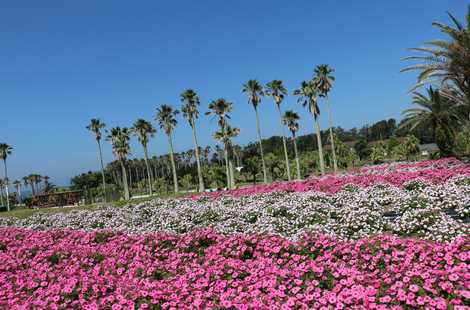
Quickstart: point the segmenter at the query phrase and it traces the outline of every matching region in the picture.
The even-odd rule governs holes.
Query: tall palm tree
[[[464,107],[464,111],[468,121],[470,118],[470,14],[470,6],[468,6],[466,17],[466,22],[463,24],[456,19],[452,14],[448,13],[453,25],[447,25],[434,21],[432,25],[438,29],[449,38],[446,40],[442,39],[425,42],[424,47],[414,48],[409,50],[420,53],[418,55],[407,57],[403,60],[408,60],[417,61],[418,63],[403,69],[402,72],[407,71],[418,71],[419,73],[414,89],[426,84],[435,84],[441,86],[441,95],[449,97],[453,101]]]
[[[259,120],[258,110],[258,106],[261,101],[261,98],[264,94],[263,89],[260,83],[256,80],[249,80],[243,85],[242,92],[246,93],[248,98],[248,102],[252,105],[255,111],[256,119],[257,130],[259,142],[260,151],[262,162],[264,183],[267,184],[267,179],[266,166],[264,157],[262,141],[260,125]]]
[[[18,180],[16,180],[11,184],[13,184],[16,190],[18,197],[18,203],[21,204],[22,200],[21,190],[22,182]]]
[[[202,174],[199,149],[196,131],[195,121],[199,115],[198,107],[200,103],[198,95],[191,89],[187,89],[181,94],[180,98],[183,105],[181,109],[183,115],[187,120],[192,130],[195,154],[197,167],[199,187],[199,192],[204,192],[204,182]]]
[[[139,119],[134,122],[132,129],[132,133],[137,136],[138,140],[141,144],[143,148],[144,153],[144,157],[147,174],[147,178],[149,190],[149,195],[152,196],[153,189],[152,188],[152,183],[151,170],[149,165],[148,152],[148,145],[150,138],[154,137],[156,131],[151,123],[143,119]]]
[[[318,149],[321,174],[325,174],[325,169],[322,144],[320,127],[318,119],[320,112],[317,99],[317,95],[318,91],[315,85],[312,81],[302,81],[300,88],[294,91],[294,95],[299,97],[298,101],[302,106],[307,107],[309,111],[312,115],[314,119],[315,123],[315,128],[317,139],[317,143]]]
[[[102,129],[104,129],[106,125],[98,119],[92,118],[94,119],[91,119],[90,123],[86,128],[94,134],[98,145],[100,162],[101,166],[102,181],[104,197],[105,202],[107,201],[106,184],[104,168],[102,152],[101,145],[102,133]]]
[[[291,177],[289,161],[286,140],[285,131],[282,118],[282,114],[280,106],[282,102],[287,94],[287,90],[284,86],[282,80],[274,80],[266,84],[265,90],[266,88],[266,95],[271,96],[276,104],[279,115],[284,151],[286,169],[289,182]]]
[[[171,136],[173,131],[177,124],[176,116],[179,112],[178,110],[174,110],[171,106],[165,104],[157,108],[156,119],[159,124],[161,129],[165,132],[168,137],[168,141],[170,149],[170,157],[173,177],[174,189],[175,193],[179,192],[178,191],[178,181],[176,171],[174,152],[172,138]]]
[[[228,159],[228,163],[230,176],[230,187],[233,188],[235,187],[235,180],[233,160],[232,161],[234,151],[233,149],[233,145],[231,141],[232,138],[238,137],[240,133],[240,129],[235,127],[231,127],[227,122],[224,130],[218,131],[214,133],[214,139],[221,142],[226,145],[229,153]]]
[[[330,101],[328,99],[328,94],[332,87],[333,82],[335,81],[335,77],[330,75],[335,71],[327,65],[323,64],[318,66],[314,70],[315,76],[313,82],[316,86],[319,92],[319,96],[324,98],[327,103],[328,115],[329,126],[330,140],[332,149],[332,153],[334,168],[334,172],[336,173],[338,169],[336,154],[335,143],[334,145],[333,125],[331,107]]]
[[[446,97],[441,95],[439,90],[431,87],[427,91],[427,96],[417,92],[413,92],[413,104],[417,105],[417,107],[408,109],[403,112],[404,119],[401,126],[404,127],[408,127],[412,130],[420,125],[429,126],[433,133],[436,142],[443,156],[447,156],[452,155],[452,142],[455,134],[454,129],[459,122],[459,117],[457,112],[451,101]]]
[[[204,114],[208,115],[212,115],[218,118],[218,124],[222,132],[225,132],[227,123],[227,119],[231,119],[228,113],[232,112],[233,104],[229,102],[222,98],[218,98],[220,99],[215,100],[210,103],[208,107],[210,111],[209,111]],[[231,175],[229,167],[228,145],[224,142],[224,155],[226,170],[227,183],[227,187],[230,188],[234,182],[231,179]]]
[[[291,132],[294,146],[296,165],[297,179],[299,180],[301,179],[300,168],[299,158],[298,153],[296,139],[296,134],[299,129],[299,124],[298,122],[300,118],[298,114],[293,111],[288,111],[284,112],[283,121],[286,126],[287,126],[290,131]]]
[[[108,134],[107,139],[111,144],[113,149],[113,153],[118,161],[121,167],[122,178],[122,182],[124,187],[124,198],[129,201],[130,198],[129,188],[128,184],[127,173],[124,163],[127,159],[130,154],[130,143],[129,145],[130,137],[130,129],[126,128],[115,127],[110,129]]]
[[[7,165],[7,161],[6,161],[9,155],[11,155],[13,148],[9,145],[5,143],[0,143],[0,159],[2,159],[4,164],[4,169],[5,179],[4,177],[5,183],[5,189],[7,204],[7,210],[10,211],[9,198],[9,183]]]

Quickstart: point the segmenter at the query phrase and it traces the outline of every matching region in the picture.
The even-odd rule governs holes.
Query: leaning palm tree
[[[266,88],[266,95],[271,96],[276,104],[279,115],[284,151],[286,169],[289,182],[291,180],[291,176],[286,140],[285,131],[282,118],[282,113],[280,107],[281,104],[287,94],[287,90],[284,86],[282,80],[274,80],[266,84],[265,90]]]
[[[452,155],[453,138],[455,134],[454,129],[459,122],[459,115],[451,101],[446,97],[441,95],[438,89],[434,90],[431,86],[427,92],[428,92],[427,96],[417,92],[413,92],[413,104],[417,105],[417,107],[408,109],[403,112],[404,118],[401,127],[409,127],[411,131],[420,125],[427,126],[432,130],[436,143],[440,150],[442,156],[447,156]]]
[[[300,89],[294,91],[294,95],[299,97],[298,101],[302,106],[307,107],[309,111],[312,115],[314,119],[315,123],[315,128],[317,139],[317,143],[318,149],[321,174],[325,174],[325,169],[322,146],[321,135],[320,127],[318,119],[320,112],[317,99],[317,89],[315,85],[312,81],[302,81]]]
[[[334,142],[333,127],[332,115],[330,102],[328,99],[328,94],[332,87],[333,82],[335,81],[335,77],[331,75],[334,71],[327,65],[323,64],[316,67],[314,71],[315,75],[313,82],[316,86],[319,92],[319,96],[324,98],[327,103],[328,114],[329,128],[330,138],[334,168],[334,172],[336,173],[338,169],[337,162],[335,146]]]
[[[13,148],[9,145],[5,143],[0,143],[0,159],[2,159],[4,164],[4,169],[5,179],[4,177],[5,183],[5,189],[7,204],[7,210],[10,211],[9,198],[9,183],[7,165],[7,159],[10,154],[11,156],[12,150]]]
[[[160,124],[160,128],[164,131],[167,136],[170,149],[170,157],[173,177],[174,189],[175,193],[179,192],[178,191],[178,181],[176,172],[175,159],[172,138],[171,136],[174,129],[177,124],[176,116],[179,112],[178,110],[174,110],[171,106],[165,104],[157,108],[156,119],[159,124]]]
[[[102,129],[104,129],[106,125],[98,119],[91,119],[90,123],[86,128],[94,134],[96,140],[98,145],[101,168],[102,181],[104,198],[105,202],[107,201],[106,187],[106,183],[104,169],[103,159],[101,145],[102,133]]]
[[[144,158],[147,174],[147,178],[149,190],[149,195],[152,196],[152,183],[151,170],[149,165],[148,150],[148,145],[150,138],[154,137],[156,131],[151,123],[143,119],[139,119],[134,122],[132,129],[132,133],[137,137],[143,148],[144,154]]]
[[[207,115],[211,115],[218,118],[218,124],[220,128],[221,132],[225,132],[227,123],[227,119],[230,119],[229,113],[232,111],[233,103],[229,102],[222,98],[218,98],[220,99],[215,100],[210,103],[208,107],[210,111],[204,113]],[[224,156],[226,169],[227,185],[230,188],[234,182],[231,179],[231,174],[229,168],[228,145],[224,142]]]
[[[290,131],[292,135],[292,137],[294,148],[296,164],[297,179],[299,180],[301,179],[300,168],[299,158],[298,153],[296,139],[296,134],[299,129],[299,124],[298,122],[300,118],[298,114],[293,111],[288,110],[284,114],[283,119],[284,125],[286,125]]]
[[[263,175],[264,183],[267,183],[267,179],[266,166],[264,157],[262,141],[260,125],[259,120],[258,110],[258,106],[261,101],[261,98],[264,94],[263,89],[260,83],[256,80],[249,80],[243,85],[242,92],[246,93],[248,98],[248,103],[252,105],[255,111],[256,119],[257,130],[259,142],[260,152],[262,161]]]
[[[130,199],[129,186],[128,187],[127,172],[124,163],[127,159],[130,154],[130,143],[129,145],[130,137],[130,129],[126,128],[115,127],[110,129],[108,134],[107,139],[111,144],[113,149],[113,153],[118,161],[121,167],[122,181],[124,188],[124,197],[127,201]]]
[[[413,90],[425,84],[440,85],[441,89],[441,95],[448,97],[463,107],[467,120],[470,119],[470,13],[470,5],[467,11],[465,25],[458,21],[452,14],[448,14],[454,25],[447,25],[437,22],[433,22],[433,26],[439,29],[443,34],[447,36],[447,39],[429,41],[425,43],[423,47],[409,49],[420,54],[408,57],[403,60],[408,60],[417,61],[417,63],[402,70],[402,72],[407,71],[418,71],[419,73],[416,84]]]
[[[191,127],[192,131],[197,168],[199,187],[199,192],[204,192],[204,184],[201,167],[200,158],[199,148],[198,144],[195,121],[199,115],[198,107],[200,103],[198,95],[191,89],[187,89],[181,94],[180,98],[183,105],[181,109],[183,115],[186,119]]]

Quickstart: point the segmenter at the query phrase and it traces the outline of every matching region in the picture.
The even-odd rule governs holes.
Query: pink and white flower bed
[[[362,187],[366,187],[384,183],[400,187],[405,183],[414,180],[419,180],[434,184],[442,183],[455,176],[470,176],[470,165],[465,164],[454,158],[445,158],[445,159],[408,163],[399,163],[385,164],[367,167],[337,175],[328,175],[321,177],[311,177],[303,181],[281,182],[265,185],[260,185],[231,190],[208,193],[203,194],[210,197],[219,197],[224,195],[228,195],[236,197],[241,196],[281,191],[296,192],[318,191],[330,193],[335,193],[342,189],[346,185],[353,185]]]

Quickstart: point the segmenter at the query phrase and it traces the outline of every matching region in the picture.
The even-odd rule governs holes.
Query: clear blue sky
[[[141,117],[153,120],[156,106],[163,103],[179,106],[179,93],[186,88],[194,88],[200,95],[203,111],[210,100],[223,97],[234,102],[233,123],[241,128],[241,135],[236,142],[243,144],[256,138],[253,113],[240,89],[245,80],[256,78],[264,83],[273,79],[282,79],[290,92],[304,79],[310,78],[315,65],[325,63],[335,68],[336,82],[331,94],[335,124],[348,129],[385,118],[398,117],[410,101],[407,91],[414,82],[415,75],[398,73],[404,65],[400,58],[407,55],[406,48],[420,45],[424,41],[442,36],[430,24],[434,20],[449,22],[445,12],[449,10],[462,20],[467,2],[462,0],[326,1],[117,1],[22,1],[0,2],[0,141],[13,145],[14,152],[9,159],[10,180],[32,173],[49,175],[55,184],[67,184],[72,175],[98,168],[96,142],[85,128],[90,118],[99,117],[109,126],[130,126],[134,120]],[[271,101],[265,99],[260,108],[263,137],[278,134],[278,119]],[[192,147],[189,128],[183,119],[174,134],[177,152]],[[201,145],[214,144],[211,135],[217,125],[203,117],[198,124]],[[283,107],[303,112],[302,133],[312,132],[311,120],[289,95]],[[150,145],[151,155],[166,153],[168,148],[166,138],[160,132]],[[111,147],[105,142],[104,155],[106,162],[112,160]],[[142,156],[140,146],[133,142],[133,156]],[[326,117],[324,113],[321,126],[326,127]]]

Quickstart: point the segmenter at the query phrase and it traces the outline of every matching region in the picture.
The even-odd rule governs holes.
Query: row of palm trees
[[[9,189],[10,181],[8,175],[8,170],[7,161],[8,157],[12,154],[13,150],[12,146],[6,143],[0,143],[0,158],[3,162],[4,172],[4,177],[0,181],[0,202],[2,205],[6,202],[7,210],[10,211],[10,194]],[[41,182],[44,182],[44,190],[48,189],[50,184],[49,182],[50,178],[47,176],[42,176],[38,174],[30,174],[30,175],[23,177],[22,181],[16,180],[11,183],[16,190],[18,202],[22,202],[22,187],[23,183],[26,186],[30,185],[33,196],[40,191],[40,187]],[[6,197],[5,202],[3,200],[3,193]]]
[[[263,87],[259,81],[253,79],[248,81],[243,86],[241,91],[247,95],[248,102],[253,108],[255,112],[259,149],[261,159],[264,184],[268,182],[258,108],[264,96],[269,97],[273,99],[279,114],[279,121],[283,142],[285,162],[288,180],[292,179],[290,168],[285,131],[285,125],[292,134],[296,160],[297,179],[300,179],[300,172],[296,141],[296,133],[299,128],[299,115],[292,111],[282,112],[281,105],[288,93],[281,80],[272,80]],[[199,117],[200,98],[192,88],[181,92],[180,99],[182,105],[180,109],[176,109],[166,104],[159,106],[156,110],[155,118],[160,128],[166,135],[168,139],[171,167],[175,192],[179,191],[175,163],[172,133],[177,124],[177,115],[181,112],[188,123],[192,132],[198,177],[198,191],[204,191],[205,187],[202,173],[196,127],[196,122]],[[148,162],[148,144],[150,139],[155,136],[156,130],[151,122],[139,118],[131,128],[114,127],[106,131],[107,135],[106,140],[111,143],[114,155],[121,166],[125,199],[129,199],[129,188],[127,182],[127,175],[124,163],[130,154],[130,137],[135,135],[143,148],[148,180],[149,194],[152,195],[152,174]],[[315,68],[313,77],[309,80],[302,82],[300,88],[294,91],[293,95],[298,96],[298,102],[308,109],[314,118],[321,174],[325,173],[320,127],[318,120],[320,113],[318,97],[324,98],[326,102],[333,83],[335,79],[332,75],[333,70],[327,65],[320,65]],[[235,185],[233,154],[234,156],[234,146],[231,141],[240,134],[240,129],[229,125],[230,114],[233,110],[233,104],[222,97],[209,103],[208,110],[205,114],[216,119],[219,129],[213,135],[214,139],[222,143],[223,147],[227,187],[232,189]],[[92,119],[86,128],[92,132],[98,144],[103,186],[104,193],[106,193],[106,185],[101,144],[103,130],[105,129],[105,124],[98,119]],[[328,104],[330,135],[330,141],[332,148],[334,167],[334,171],[337,172],[337,165],[332,127],[332,121],[330,105]]]

